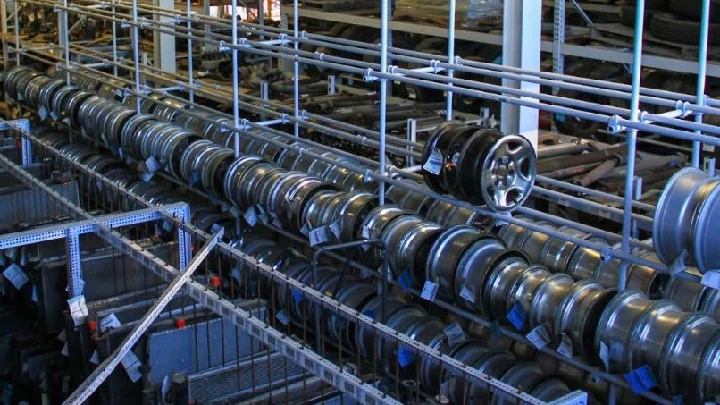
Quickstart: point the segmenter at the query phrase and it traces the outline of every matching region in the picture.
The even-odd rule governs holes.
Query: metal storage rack
[[[702,116],[720,114],[720,101],[705,97],[705,76],[720,77],[720,65],[706,62],[709,0],[704,2],[699,62],[693,63],[642,54],[643,0],[639,0],[633,53],[592,48],[593,58],[632,65],[632,86],[562,75],[562,55],[589,56],[587,48],[562,43],[564,1],[555,1],[558,14],[555,43],[531,38],[538,22],[522,18],[524,10],[540,9],[540,1],[505,0],[505,36],[454,30],[455,0],[450,0],[449,30],[420,28],[416,25],[390,21],[388,0],[381,1],[381,20],[300,10],[297,2],[283,9],[286,25],[281,29],[249,23],[237,24],[196,14],[188,0],[186,11],[140,4],[138,0],[105,2],[89,5],[33,0],[26,3],[56,7],[60,26],[58,45],[38,46],[20,39],[17,13],[19,1],[14,0],[14,36],[8,35],[5,25],[3,38],[6,66],[13,57],[55,63],[70,84],[70,75],[102,74],[94,68],[106,66],[134,72],[134,81],[120,79],[118,88],[137,97],[137,109],[150,90],[143,83],[150,80],[165,87],[154,91],[186,90],[189,98],[177,100],[203,109],[194,103],[196,97],[232,97],[233,109],[232,122],[235,156],[240,157],[240,137],[258,138],[254,129],[297,140],[296,152],[364,174],[367,179],[379,182],[379,201],[383,205],[386,188],[391,185],[409,189],[498,220],[584,246],[621,261],[625,267],[635,264],[671,273],[672,268],[637,255],[634,249],[653,250],[652,244],[632,237],[634,224],[652,225],[654,207],[633,200],[635,186],[634,167],[638,131],[649,131],[693,142],[692,166],[699,167],[702,145],[720,146],[720,128],[702,123]],[[538,176],[537,190],[551,185],[566,190],[567,194],[555,192],[551,198],[583,205],[604,217],[622,215],[622,231],[619,235],[521,206],[516,213],[588,233],[621,246],[614,248],[565,234],[539,224],[503,214],[402,182],[389,175],[397,170],[385,160],[387,148],[418,158],[423,145],[389,139],[385,127],[389,80],[447,91],[447,119],[453,119],[452,93],[501,101],[505,110],[504,132],[519,132],[530,138],[536,137],[538,110],[607,123],[609,133],[627,133],[627,171],[622,211],[596,204],[568,194],[573,191],[618,202],[619,197]],[[300,63],[327,67],[380,83],[380,131],[363,130],[303,111],[299,98]],[[391,402],[382,392],[340,369],[316,353],[286,338],[278,331],[208,292],[203,286],[184,278],[191,296],[305,367],[319,374],[340,389],[367,403]],[[141,63],[139,29],[151,30],[158,34],[187,38],[191,67],[193,43],[198,42],[232,54],[234,76],[230,87],[196,81],[190,67],[187,77]],[[281,280],[303,292],[310,300],[418,351],[424,352],[475,382],[488,383],[520,402],[539,403],[533,398],[431,349],[337,302],[262,264],[226,244],[217,243],[217,250],[255,266],[258,272]],[[265,99],[239,94],[237,68],[240,53],[276,58],[294,65],[294,108],[276,105]],[[68,16],[75,14],[121,23],[132,31],[132,61],[119,57],[115,40],[109,53],[96,53],[69,40]],[[379,150],[379,162],[364,161],[373,168],[337,162],[298,145],[323,147],[298,137],[301,126],[315,128],[337,137],[373,144]],[[302,32],[298,28],[302,16],[380,28],[382,43],[378,46]],[[640,87],[640,70],[642,66],[698,73],[697,94],[689,95]],[[447,37],[449,53],[445,56],[429,55],[391,47],[388,40],[391,29]],[[518,60],[517,67],[465,61],[453,51],[456,38],[505,46],[506,61]],[[537,90],[540,84],[631,100],[629,109],[540,94]],[[452,72],[473,72],[503,79],[503,87],[454,79]],[[620,379],[544,348],[542,351],[596,374],[614,386],[626,384]],[[301,51],[300,44],[311,44],[353,52],[361,57],[333,56]],[[171,282],[179,269],[164,267],[146,255],[140,259],[155,272]],[[554,52],[556,73],[537,72],[540,51]],[[121,193],[135,197],[53,150],[54,154]],[[669,114],[650,114],[640,111],[640,102],[674,108]],[[169,216],[175,226],[212,241],[208,249],[216,248],[214,238]],[[240,119],[239,109],[261,112],[268,118],[258,123]],[[191,22],[231,30],[231,37],[193,28]],[[437,305],[459,312],[479,323],[491,323],[438,300]],[[138,251],[130,244],[115,240],[115,247],[136,257]],[[273,125],[294,123],[294,134],[271,129]],[[423,68],[403,69],[392,64],[401,61],[422,64]],[[81,56],[97,62],[82,65],[72,61],[72,56]],[[88,381],[81,398],[103,381]],[[362,61],[362,55],[379,56],[380,64]],[[502,328],[502,333],[524,342],[525,337]],[[625,287],[625,270],[618,275],[619,291]],[[140,17],[140,13],[168,19],[174,23]],[[26,140],[37,141],[30,130],[22,131]],[[233,0],[231,21],[237,18],[237,2]],[[670,402],[648,392],[649,397],[660,402]],[[286,148],[281,142],[265,139],[267,143]],[[647,214],[633,214],[635,208]],[[510,119],[513,109],[518,119]],[[684,119],[694,115],[694,123]],[[115,367],[121,357],[113,357]],[[2,162],[6,168],[14,168],[7,162]],[[508,46],[512,41],[523,46]]]

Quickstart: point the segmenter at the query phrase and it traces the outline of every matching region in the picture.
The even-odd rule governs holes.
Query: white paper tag
[[[560,354],[568,358],[573,358],[573,346],[572,341],[567,334],[563,334],[561,341],[556,351]]]
[[[223,229],[223,226],[219,224],[215,223],[217,224],[213,224],[211,228],[211,233],[214,234],[218,233],[219,232]]]
[[[306,222],[300,230],[301,233],[305,235],[309,235],[308,234],[311,230],[310,224]]]
[[[605,366],[608,367],[609,365],[609,351],[607,346],[604,342],[600,342],[599,349],[599,357]]]
[[[63,342],[67,342],[66,333],[64,329],[58,334],[59,335],[55,338]]]
[[[145,166],[147,167],[148,172],[153,173],[157,172],[160,168],[160,166],[154,156],[150,156],[145,162]]]
[[[33,302],[39,302],[39,296],[38,289],[36,285],[33,285],[32,288],[32,294],[31,298]]]
[[[439,286],[431,281],[427,280],[424,285],[423,288],[421,295],[421,298],[428,301],[434,301]]]
[[[363,225],[362,228],[362,237],[365,239],[369,239],[370,237],[370,232],[369,228]]]
[[[250,207],[245,213],[244,218],[248,225],[253,226],[255,226],[258,220],[256,211],[254,207]]]
[[[467,286],[464,286],[460,293],[460,297],[472,303],[475,303],[475,293],[469,289],[468,288]]]
[[[525,336],[530,342],[534,346],[538,349],[540,349],[544,347],[548,344],[550,340],[549,335],[546,329],[543,325],[538,325],[531,331]]]
[[[720,289],[720,271],[708,271],[703,275],[701,283],[711,288],[716,289]]]
[[[121,363],[125,369],[128,376],[133,383],[137,382],[142,376],[140,369],[141,363],[133,351],[129,351],[121,361]]]
[[[341,226],[339,221],[335,221],[330,225],[330,229],[337,240],[340,240],[341,234]]]
[[[155,173],[150,172],[146,172],[141,176],[144,182],[148,182],[153,178],[154,174]]]
[[[101,332],[104,333],[110,329],[117,328],[123,325],[122,324],[114,313],[110,313],[112,314],[106,316],[100,321],[99,326]]]
[[[97,350],[96,349],[93,353],[93,354],[89,360],[90,363],[95,365],[97,366],[100,364],[99,355]]]
[[[446,335],[448,340],[448,344],[451,346],[461,343],[465,341],[465,334],[460,325],[456,321],[446,327],[444,330],[445,335]]]
[[[428,159],[425,163],[422,168],[426,171],[435,175],[439,175],[440,174],[443,161],[443,157],[439,150],[433,149]]]
[[[70,357],[69,348],[68,342],[63,345],[62,351],[61,349],[61,354],[66,357]]]
[[[161,390],[162,396],[162,398],[165,398],[170,391],[170,390],[172,386],[172,380],[170,376],[166,375],[163,379]]]
[[[240,216],[240,212],[238,208],[234,206],[231,206],[229,209],[230,214],[235,218],[237,218]]]
[[[288,317],[284,310],[280,310],[276,315],[276,319],[283,325],[288,325],[289,321]]]
[[[3,274],[13,285],[19,291],[29,280],[29,279],[17,264],[12,264],[6,268]]]
[[[10,259],[14,259],[17,251],[15,247],[11,248],[6,249],[3,253],[4,255],[4,256]]]
[[[314,229],[308,233],[309,238],[310,246],[316,246],[320,244],[328,242],[330,239],[330,234],[331,232],[328,226],[325,226]]]
[[[83,295],[79,295],[79,296],[72,298],[67,301],[71,312],[71,316],[76,327],[84,323],[88,314],[88,310],[86,304],[85,298]]]
[[[168,220],[164,220],[162,224],[162,228],[167,232],[171,232],[173,228],[172,222]]]

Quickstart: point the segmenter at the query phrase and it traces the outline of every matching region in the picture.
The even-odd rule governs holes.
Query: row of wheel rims
[[[526,331],[541,327],[546,330],[550,343],[557,343],[563,334],[569,336],[572,344],[584,355],[588,355],[588,330],[598,324],[594,320],[598,313],[608,316],[608,311],[629,310],[623,305],[609,305],[603,309],[604,295],[584,293],[602,290],[597,283],[583,282],[574,284],[572,278],[563,274],[552,274],[543,267],[529,265],[526,257],[519,251],[507,251],[503,242],[467,226],[458,226],[440,232],[434,242],[426,241],[426,249],[415,249],[415,256],[396,257],[389,261],[401,267],[394,269],[401,285],[411,286],[416,280],[422,281],[423,275],[412,274],[409,282],[403,282],[408,267],[421,268],[417,263],[425,263],[423,291],[431,282],[436,288],[426,297],[433,301],[435,294],[503,322],[510,322],[517,330]],[[230,181],[226,180],[234,160],[232,155],[217,160],[223,164],[206,164],[214,160],[201,159],[200,176],[205,190],[224,191],[235,186],[239,196],[224,196],[244,209],[246,205],[262,206],[270,216],[292,215],[283,219],[290,224],[303,224],[297,216],[315,206],[317,200],[336,201],[323,203],[325,209],[315,209],[315,228],[308,233],[321,229],[339,236],[341,242],[344,237],[369,239],[378,238],[390,241],[404,235],[397,228],[410,230],[424,221],[396,207],[377,207],[348,223],[349,233],[333,229],[341,209],[353,196],[350,192],[335,192],[331,189],[322,190],[322,181],[307,182],[309,190],[295,211],[275,198],[289,195],[296,181],[314,178],[303,173],[289,173],[271,162],[254,161],[233,172]],[[696,398],[698,392],[706,394],[715,390],[716,378],[720,378],[720,364],[709,362],[694,384],[673,384],[686,375],[670,372],[665,378],[668,387],[681,387],[681,392],[667,392],[671,394],[684,394],[689,398]],[[603,352],[599,342],[610,348],[622,343],[612,335],[599,337],[598,331],[592,353]],[[696,344],[705,347],[702,343],[709,335],[686,334],[681,336],[682,343],[673,343],[673,347]],[[375,250],[366,255],[370,262],[382,259],[388,252]],[[674,369],[673,359],[665,359],[669,365],[659,368],[661,373]],[[693,314],[693,319],[701,319],[707,324],[716,324],[711,318]],[[130,153],[157,150],[151,147],[130,149]],[[218,147],[208,154],[208,158],[227,149]],[[711,358],[716,349],[713,345],[704,358]],[[592,304],[577,304],[584,301],[579,297],[589,297]],[[485,269],[468,273],[467,269]],[[154,202],[162,203],[162,195]],[[192,142],[185,152],[193,148]],[[666,340],[674,337],[665,334]],[[657,373],[658,369],[654,368],[650,372]]]
[[[471,202],[476,205],[484,205],[496,212],[509,212],[520,206],[530,196],[536,173],[536,155],[532,146],[527,139],[518,135],[505,135],[498,131],[456,122],[448,122],[438,126],[426,143],[423,154],[423,177],[430,188],[439,193],[450,194],[459,199]]]

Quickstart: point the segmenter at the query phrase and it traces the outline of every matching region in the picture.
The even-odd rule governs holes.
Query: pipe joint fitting
[[[442,70],[441,69],[439,65],[441,62],[438,60],[431,60],[430,62],[430,66],[434,71],[434,73],[438,73]]]
[[[229,52],[230,50],[231,49],[227,46],[226,42],[221,40],[218,44],[218,51],[222,53]]]
[[[366,69],[363,75],[363,78],[365,82],[373,82],[373,81],[377,80],[377,78],[374,73],[373,69],[369,68],[367,69]]]
[[[618,115],[613,115],[609,120],[607,130],[612,133],[617,133],[621,132],[626,128],[620,124],[621,117]]]
[[[249,120],[245,119],[242,119],[240,122],[240,127],[245,131],[249,131],[250,129],[250,124]]]

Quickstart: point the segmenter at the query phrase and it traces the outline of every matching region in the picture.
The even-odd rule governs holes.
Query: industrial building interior
[[[720,235],[720,179],[715,174],[720,125],[720,2],[712,0],[103,0],[3,0],[0,4],[3,55],[0,151],[0,405],[103,404],[720,404]]]

